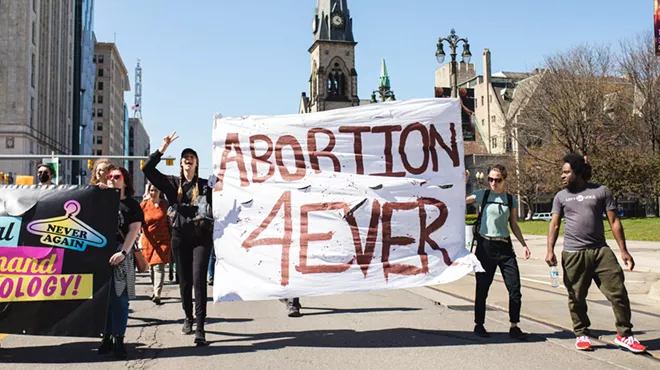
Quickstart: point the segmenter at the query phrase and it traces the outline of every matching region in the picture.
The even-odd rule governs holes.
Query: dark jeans
[[[208,274],[211,279],[213,279],[214,278],[215,266],[216,259],[214,250],[212,249],[211,251],[208,268]]]
[[[124,337],[126,331],[129,311],[128,289],[125,289],[123,294],[118,297],[115,292],[114,285],[114,281],[111,281],[111,288],[108,313],[107,315],[106,328],[105,332],[112,335],[114,337]]]
[[[627,291],[624,284],[624,273],[610,247],[604,247],[576,252],[562,251],[563,280],[568,292],[569,300],[569,309],[573,323],[575,335],[579,336],[588,335],[588,329],[591,324],[587,314],[587,295],[592,279],[611,304],[614,312],[616,328],[619,335],[626,336],[632,335],[631,310]]]
[[[511,324],[520,322],[521,300],[521,290],[520,275],[515,253],[512,245],[510,241],[491,241],[479,237],[477,241],[476,257],[479,259],[485,272],[476,274],[475,320],[475,324],[485,324],[486,306],[486,301],[490,287],[493,281],[497,267],[499,267],[505,284],[509,294],[509,316]]]
[[[176,256],[177,272],[183,309],[187,318],[193,318],[193,310],[192,295],[194,287],[195,299],[195,315],[198,323],[203,324],[206,316],[207,296],[207,272],[210,255],[212,248],[212,238],[210,235],[206,238],[201,237],[191,228],[187,228],[182,230],[175,229],[172,235],[172,246]]]

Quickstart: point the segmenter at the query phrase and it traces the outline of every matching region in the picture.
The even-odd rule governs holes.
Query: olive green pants
[[[575,252],[562,251],[563,280],[568,292],[569,302],[569,309],[573,323],[574,331],[576,336],[589,335],[588,331],[591,324],[587,314],[587,303],[586,298],[593,279],[599,289],[611,303],[615,318],[617,333],[623,336],[632,335],[631,312],[628,294],[624,284],[624,273],[610,247],[604,247]]]

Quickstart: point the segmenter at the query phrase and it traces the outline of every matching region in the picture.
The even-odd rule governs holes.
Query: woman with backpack
[[[199,161],[197,153],[193,149],[187,148],[182,151],[180,163],[180,175],[176,177],[162,174],[156,167],[170,144],[177,139],[176,131],[165,137],[160,148],[152,154],[143,167],[143,171],[148,180],[165,195],[170,206],[168,212],[171,217],[172,235],[171,245],[175,255],[182,304],[185,316],[182,332],[186,334],[193,334],[193,316],[192,292],[194,287],[195,301],[195,332],[194,343],[198,345],[207,345],[204,327],[206,317],[207,295],[207,269],[213,246],[213,223],[210,209],[212,192],[207,180],[199,179]]]
[[[467,196],[466,200],[467,204],[475,203],[481,206],[477,220],[477,229],[475,233],[475,239],[477,244],[476,255],[485,271],[476,274],[475,315],[475,334],[482,337],[490,337],[484,326],[486,310],[486,298],[496,270],[498,266],[509,294],[509,314],[511,326],[509,333],[510,337],[517,339],[523,339],[525,335],[518,326],[520,320],[521,302],[521,292],[520,273],[510,235],[509,227],[523,247],[525,259],[529,259],[531,253],[524,239],[517,222],[517,200],[505,190],[507,175],[507,169],[501,165],[495,165],[488,169],[488,182],[490,187],[488,190],[480,189]]]

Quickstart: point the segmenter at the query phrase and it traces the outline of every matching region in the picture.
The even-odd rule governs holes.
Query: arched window
[[[335,63],[332,69],[328,75],[328,81],[327,86],[328,90],[328,94],[332,96],[346,96],[346,87],[345,78],[344,74],[341,69],[339,63]]]

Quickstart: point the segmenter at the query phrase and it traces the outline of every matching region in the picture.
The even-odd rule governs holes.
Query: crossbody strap
[[[477,226],[476,229],[477,233],[473,233],[473,238],[470,251],[472,253],[477,235],[479,231],[482,219],[484,209],[490,194],[490,189],[489,189],[484,192],[484,196],[482,199],[481,205],[478,214],[476,222]]]

